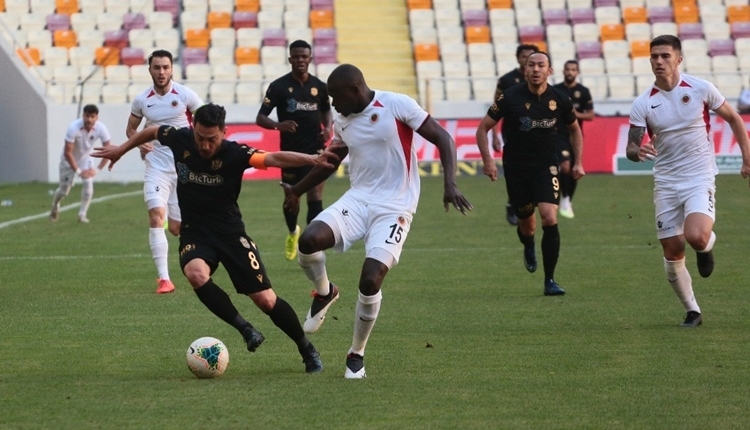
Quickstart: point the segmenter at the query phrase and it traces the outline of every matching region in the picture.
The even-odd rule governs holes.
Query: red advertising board
[[[587,173],[645,174],[651,173],[652,163],[633,163],[624,157],[629,126],[628,117],[598,117],[584,124],[584,168]],[[460,174],[466,175],[481,174],[481,157],[476,144],[475,131],[481,119],[438,120],[439,122],[449,132],[455,141]],[[714,142],[718,165],[722,173],[739,172],[741,165],[741,153],[730,127],[724,120],[717,116],[711,115],[711,131]],[[227,138],[238,142],[269,151],[279,150],[278,131],[265,129],[253,124],[229,124],[227,128]],[[439,163],[439,154],[436,147],[415,133],[414,145],[416,149],[422,175],[439,175],[441,171],[434,166]],[[271,168],[265,171],[250,169],[245,173],[245,179],[280,179],[279,169]],[[750,123],[750,115],[745,115],[746,128]],[[500,161],[502,153],[495,153],[495,159]]]

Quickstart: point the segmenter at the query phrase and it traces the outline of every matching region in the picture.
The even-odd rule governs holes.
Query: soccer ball
[[[195,376],[202,379],[207,378],[213,378],[222,375],[226,369],[229,361],[229,355],[228,350],[224,344],[218,339],[211,337],[203,337],[196,340],[189,346],[186,356],[187,366]]]

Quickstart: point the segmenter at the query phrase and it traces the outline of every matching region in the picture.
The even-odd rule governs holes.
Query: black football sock
[[[289,232],[293,232],[296,230],[297,224],[298,214],[296,213],[291,212],[285,209],[283,211],[286,224]]]
[[[314,201],[308,201],[308,211],[306,219],[308,226],[312,220],[323,210],[323,205],[322,200],[318,200]]]
[[[281,298],[277,296],[275,307],[266,314],[271,318],[272,322],[297,344],[298,349],[302,355],[307,351],[311,344],[305,334],[294,310],[288,303]]]
[[[243,318],[233,304],[227,294],[210,279],[207,283],[200,287],[194,290],[200,301],[213,313],[222,320],[236,328],[241,333],[247,327],[252,325]]]
[[[576,190],[578,182],[579,181],[571,177],[569,177],[568,196],[569,196],[571,201]]]
[[[558,176],[560,187],[561,197],[567,197],[571,195],[571,182],[573,181],[572,177],[566,174],[562,174]]]
[[[528,236],[524,236],[521,231],[520,227],[517,227],[517,234],[520,241],[525,247],[533,247],[535,244],[534,239],[534,235]]]
[[[543,234],[541,247],[542,251],[545,279],[554,279],[554,273],[559,256],[560,246],[560,237],[557,223],[553,226],[543,227]]]

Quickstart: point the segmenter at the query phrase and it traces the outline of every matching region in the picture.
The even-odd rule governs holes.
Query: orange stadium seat
[[[207,25],[208,29],[221,28],[230,28],[232,25],[232,18],[229,12],[212,11],[208,13],[207,20]]]
[[[509,9],[513,8],[513,1],[511,0],[487,0],[487,5],[488,9]]]
[[[53,34],[53,42],[54,46],[58,47],[62,47],[69,48],[77,46],[78,42],[76,32],[72,30],[55,30]]]
[[[546,52],[548,53],[548,46],[546,42],[544,41],[535,41],[530,43],[533,45],[536,45],[539,51]]]
[[[235,10],[243,12],[252,12],[256,13],[260,10],[259,0],[235,0]]]
[[[432,1],[430,0],[407,0],[407,6],[409,10],[416,9],[432,9]]]
[[[750,22],[750,5],[731,5],[727,7],[727,19],[730,24],[733,24],[739,22]]]
[[[237,47],[235,50],[235,62],[237,65],[248,64],[259,64],[260,60],[260,53],[258,48],[254,47]]]
[[[639,23],[648,23],[648,13],[646,8],[642,7],[625,7],[622,12],[623,14],[623,20],[624,24]]]
[[[210,30],[205,28],[200,29],[189,29],[186,31],[185,42],[185,46],[191,48],[208,48],[210,44]]]
[[[650,41],[644,40],[638,40],[636,41],[632,41],[630,45],[631,58],[642,57],[650,57]]]
[[[687,5],[674,8],[674,20],[676,24],[689,23],[696,23],[700,21],[699,9],[694,5]]]
[[[56,9],[56,13],[61,14],[71,15],[79,12],[79,6],[77,0],[55,0]]]
[[[600,41],[615,40],[623,40],[625,37],[624,26],[621,24],[604,24],[600,26]]]
[[[465,39],[467,44],[478,43],[491,43],[490,28],[487,26],[467,26],[465,30]]]
[[[95,49],[95,64],[103,66],[115,65],[119,65],[120,56],[120,52],[119,48],[102,46]]]
[[[333,10],[310,10],[310,28],[314,30],[318,28],[334,28],[333,15]]]
[[[5,10],[5,0],[0,0],[0,12],[4,12]]]
[[[16,52],[17,54],[27,66],[37,65],[41,65],[41,54],[39,49],[34,47],[27,48],[19,48]]]
[[[696,0],[671,0],[671,4],[674,9],[679,8],[685,6],[696,6]]]
[[[418,44],[414,46],[414,53],[415,61],[419,62],[422,61],[439,61],[439,50],[437,44]]]

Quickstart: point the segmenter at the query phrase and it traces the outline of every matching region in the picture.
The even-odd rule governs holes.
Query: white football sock
[[[308,279],[312,282],[316,292],[320,295],[326,296],[330,293],[329,281],[325,264],[326,260],[326,255],[322,250],[311,254],[304,254],[298,251],[298,262]]]
[[[355,313],[353,341],[348,353],[353,353],[364,356],[364,351],[371,332],[375,324],[380,309],[382,298],[382,294],[380,290],[378,293],[372,296],[365,296],[360,291]]]
[[[715,243],[716,239],[716,234],[712,231],[708,242],[706,246],[703,250],[699,250],[696,252],[705,253],[710,252],[712,249]]]
[[[81,201],[81,205],[78,212],[79,217],[85,217],[93,196],[94,185],[93,178],[87,178],[82,181]]]
[[[153,259],[157,269],[159,279],[169,279],[168,266],[168,241],[165,232],[163,228],[149,228],[149,242]]]
[[[670,261],[664,258],[664,266],[668,281],[672,287],[675,293],[682,303],[686,311],[695,311],[700,313],[700,309],[695,298],[692,286],[692,279],[685,265],[685,259],[674,261]]]
[[[61,186],[56,189],[56,190],[53,197],[53,206],[57,206],[62,200],[62,199],[68,195],[70,189],[62,186]]]

